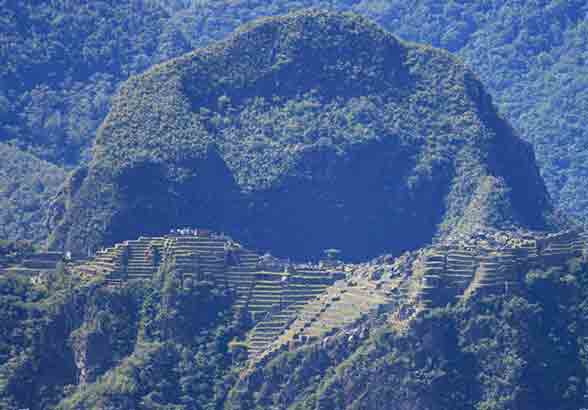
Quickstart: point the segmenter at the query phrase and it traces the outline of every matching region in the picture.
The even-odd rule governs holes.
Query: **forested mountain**
[[[0,168],[0,237],[6,239],[14,236],[37,243],[43,242],[47,234],[46,222],[43,218],[46,208],[56,193],[65,176],[63,169],[49,162],[41,160],[31,154],[19,150],[12,146],[0,143],[0,157],[5,160]]]
[[[348,333],[330,337],[327,343],[314,343],[283,352],[253,372],[248,371],[240,357],[229,349],[231,340],[244,334],[249,325],[231,310],[232,297],[202,281],[190,289],[181,289],[177,278],[168,272],[163,282],[142,283],[115,289],[104,288],[100,282],[89,283],[74,281],[67,274],[56,275],[46,283],[34,285],[18,277],[0,277],[0,315],[11,318],[0,323],[0,408],[10,410],[22,408],[72,410],[102,409],[109,410],[201,409],[252,410],[276,408],[296,410],[387,409],[492,409],[573,410],[585,406],[585,379],[587,375],[585,318],[587,313],[588,273],[585,264],[567,271],[524,271],[525,287],[516,295],[490,295],[420,315],[405,331],[382,324],[372,326],[369,337],[351,339]]]
[[[410,6],[397,1],[169,1],[93,2],[71,1],[21,2],[0,0],[0,85],[0,236],[41,242],[47,236],[55,252],[36,252],[28,241],[0,241],[0,410],[268,410],[514,410],[575,410],[588,407],[588,233],[557,212],[547,188],[564,209],[583,215],[581,121],[587,9],[581,2],[419,2]],[[357,13],[298,10],[312,5]],[[229,36],[238,25],[260,16],[271,16],[245,25]],[[529,141],[537,143],[539,163]]]
[[[146,233],[161,235],[178,225],[205,226],[241,238],[248,246],[269,250],[283,257],[316,258],[328,247],[343,248],[348,256],[358,260],[420,247],[437,237],[487,228],[549,229],[552,209],[529,144],[521,140],[497,114],[488,95],[473,74],[444,51],[404,43],[360,16],[301,11],[283,18],[264,18],[223,41],[160,65],[124,83],[97,137],[90,166],[79,169],[51,208],[52,246],[57,249],[94,249]],[[400,238],[387,234],[393,231],[405,232]]]
[[[414,5],[399,1],[357,0],[274,0],[212,1],[180,0],[156,1],[136,0],[120,2],[100,1],[93,2],[66,0],[41,2],[1,0],[0,58],[4,63],[0,67],[0,138],[58,166],[68,168],[87,161],[96,130],[110,108],[111,99],[121,82],[153,65],[225,36],[241,24],[261,16],[275,15],[307,7],[318,7],[352,11],[368,16],[402,38],[430,44],[458,54],[481,78],[504,116],[510,120],[523,138],[533,143],[549,192],[559,207],[581,218],[585,215],[587,192],[583,180],[588,174],[586,167],[587,138],[583,120],[588,102],[586,93],[588,38],[587,5],[585,1],[482,1],[472,3],[424,1]],[[16,215],[14,228],[7,229],[7,236],[19,238],[30,224]]]
[[[586,216],[588,190],[583,182],[587,175],[588,135],[584,124],[588,101],[588,3],[584,0],[536,0],[515,1],[501,0],[466,2],[425,0],[416,2],[367,0],[291,1],[280,0],[264,1],[249,0],[230,2],[184,2],[185,8],[175,11],[174,17],[192,45],[205,44],[211,38],[220,38],[237,26],[255,16],[273,15],[304,7],[317,7],[351,11],[368,16],[401,38],[440,47],[459,55],[481,78],[503,115],[510,120],[522,137],[534,145],[542,172],[551,195],[562,209],[582,218]]]
[[[400,1],[387,2],[386,7],[371,15],[379,22],[401,37],[438,46],[458,54],[479,75],[502,112],[516,128],[522,137],[533,144],[542,172],[551,195],[560,208],[581,217],[586,217],[588,192],[584,181],[587,175],[588,132],[584,126],[586,110],[588,106],[588,2],[572,1],[484,1],[467,3],[454,1],[447,2],[423,1],[416,7]]]
[[[85,1],[69,1],[23,2],[3,0],[0,6],[2,10],[0,39],[2,43],[0,75],[0,97],[1,139],[12,141],[43,158],[60,165],[72,165],[84,160],[84,151],[91,143],[96,129],[108,111],[111,97],[121,81],[157,63],[178,55],[189,49],[169,21],[169,15],[160,7],[149,2]]]
[[[41,221],[45,218],[43,207],[50,199],[49,192],[55,192],[61,184],[68,169],[89,158],[88,150],[92,143],[96,130],[109,110],[111,98],[121,81],[155,64],[187,51],[191,48],[169,19],[170,15],[160,6],[148,2],[88,1],[27,1],[1,0],[0,5],[0,133],[0,141],[4,142],[0,164],[0,194],[2,230],[2,237],[16,239],[32,239],[40,244],[49,233]],[[37,188],[39,179],[46,183],[42,189]],[[26,172],[13,172],[27,168]]]

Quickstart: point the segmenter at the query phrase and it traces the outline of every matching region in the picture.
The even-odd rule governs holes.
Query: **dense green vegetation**
[[[467,2],[426,0],[414,7],[402,1],[391,1],[370,13],[379,22],[403,38],[421,42],[444,48],[461,56],[481,78],[500,109],[524,138],[533,143],[541,169],[551,195],[559,207],[577,216],[585,217],[588,193],[583,182],[587,176],[586,158],[588,135],[583,118],[588,106],[588,69],[585,61],[588,56],[588,6],[583,0],[508,1],[500,0]]]
[[[53,245],[75,251],[187,224],[215,228],[285,256],[312,257],[333,245],[355,259],[422,246],[436,234],[468,233],[480,228],[550,228],[553,214],[531,152],[496,111],[477,77],[445,52],[403,42],[359,17],[307,12],[254,24],[224,42],[147,70],[155,64],[225,37],[243,22],[313,6],[366,14],[395,34],[456,52],[485,83],[502,113],[535,148],[550,193],[562,209],[585,218],[587,132],[581,118],[587,107],[588,9],[583,0],[420,1],[417,5],[395,0],[231,0],[101,1],[55,0],[43,2],[0,0],[0,237],[31,241],[0,241],[0,256],[29,251],[48,234],[44,219],[49,207]],[[181,279],[170,263],[153,280],[108,289],[99,278],[81,278],[60,265],[56,273],[32,278],[10,274],[0,276],[0,408],[41,410],[212,409],[370,410],[390,408],[504,410],[520,409],[569,410],[587,407],[588,353],[588,265],[572,259],[565,269],[525,271],[521,290],[501,295],[478,295],[457,305],[427,312],[402,333],[378,322],[365,340],[344,335],[281,354],[251,372],[243,372],[241,357],[229,351],[230,340],[240,339],[249,324],[230,309],[232,296],[221,284]],[[56,200],[52,201],[68,169],[80,164]],[[91,153],[95,132],[110,110]]]
[[[19,240],[14,241],[10,240],[0,240],[0,256],[19,256],[34,252],[34,248],[33,244],[29,241]]]
[[[443,52],[401,42],[360,18],[313,14],[318,19],[285,18],[252,25],[224,43],[147,70],[155,64],[225,37],[241,24],[258,18],[314,6],[366,14],[396,35],[456,52],[481,79],[502,111],[523,137],[534,144],[549,192],[562,209],[585,218],[587,131],[582,119],[587,107],[588,9],[583,0],[443,2],[428,0],[414,4],[381,0],[96,1],[0,2],[0,237],[33,241],[0,241],[0,256],[29,251],[46,237],[45,212],[69,169],[82,163],[50,209],[53,245],[77,250],[185,224],[214,227],[287,256],[313,256],[334,245],[355,258],[416,247],[456,227],[462,234],[480,228],[549,227],[550,208],[530,150],[498,115],[474,74]],[[405,408],[498,410],[525,409],[577,409],[586,407],[588,364],[588,265],[573,259],[566,269],[526,271],[522,290],[504,295],[476,296],[464,303],[428,312],[403,333],[381,324],[371,329],[369,338],[352,340],[346,335],[279,355],[266,365],[242,376],[239,356],[229,351],[230,340],[241,337],[248,324],[230,310],[231,295],[217,283],[184,281],[170,264],[153,281],[106,289],[99,277],[89,281],[60,266],[56,273],[34,278],[11,275],[0,277],[0,408],[5,409],[294,409],[384,409],[395,403]],[[89,149],[99,126],[113,106],[92,154]]]
[[[522,273],[520,288],[493,295],[478,294],[456,305],[434,309],[419,316],[404,332],[391,327],[382,316],[379,321],[360,324],[361,329],[370,329],[366,336],[357,336],[365,331],[341,334],[279,354],[267,363],[245,371],[242,360],[229,350],[231,340],[241,337],[249,324],[231,312],[231,297],[220,283],[180,280],[172,264],[164,266],[153,280],[117,288],[104,288],[100,278],[89,281],[62,269],[34,283],[24,276],[3,276],[0,280],[0,391],[0,409],[84,410],[89,408],[116,409],[196,409],[257,410],[274,408],[295,410],[388,409],[393,402],[400,408],[485,410],[536,409],[577,409],[586,406],[588,371],[588,334],[583,320],[588,314],[588,264],[580,259],[571,259],[564,268],[544,270],[538,267]]]
[[[1,58],[0,77],[0,140],[13,140],[42,157],[59,164],[76,164],[92,140],[96,129],[108,111],[111,97],[119,82],[156,63],[177,55],[188,50],[174,32],[174,26],[168,22],[169,16],[162,8],[151,2],[83,1],[70,1],[22,2],[3,0],[0,5],[3,11],[0,23]]]
[[[73,181],[54,205],[66,212],[54,212],[52,246],[73,249],[94,248],[147,233],[161,234],[178,225],[205,226],[228,233],[252,246],[295,258],[318,257],[324,249],[335,247],[357,259],[417,248],[454,228],[476,197],[483,196],[489,213],[499,205],[498,218],[486,218],[472,205],[467,223],[458,225],[462,233],[485,226],[496,228],[513,227],[548,228],[551,208],[530,147],[516,136],[506,122],[499,117],[483,87],[471,72],[444,51],[404,43],[365,19],[355,15],[312,11],[263,20],[242,30],[225,41],[166,63],[128,81],[120,90],[109,115],[98,135],[90,168]],[[482,186],[490,175],[503,187],[503,195],[487,196]],[[393,231],[404,231],[403,236],[389,235]]]
[[[12,276],[3,275],[0,279],[0,315],[2,319],[0,329],[0,408],[5,409],[29,408],[36,409],[52,407],[63,394],[65,386],[76,383],[75,368],[71,351],[65,342],[76,323],[75,305],[80,302],[80,291],[74,290],[80,283],[62,271],[50,277],[42,284],[34,286],[28,277]],[[91,283],[84,290],[91,293],[97,286]],[[118,320],[124,321],[125,317],[121,315]]]
[[[540,167],[550,193],[559,207],[582,218],[586,208],[586,132],[582,119],[588,103],[586,61],[588,31],[585,2],[576,0],[515,1],[499,0],[464,3],[455,1],[440,2],[428,0],[413,6],[401,1],[359,0],[244,0],[235,1],[189,0],[98,2],[65,1],[23,2],[2,0],[0,6],[4,11],[0,17],[0,57],[4,63],[0,68],[0,141],[12,141],[22,149],[62,167],[87,161],[96,130],[110,108],[112,96],[123,81],[157,63],[225,37],[240,25],[262,16],[276,15],[307,7],[316,7],[352,11],[368,16],[402,38],[434,45],[458,54],[481,78],[501,110],[523,137],[534,144]],[[5,236],[24,239],[25,232],[43,232],[33,225],[43,216],[25,217],[11,211],[13,215]],[[8,161],[0,161],[0,173],[5,173]],[[26,181],[31,192],[35,183]]]
[[[30,240],[39,243],[47,237],[48,233],[44,219],[46,210],[53,196],[57,193],[58,189],[64,178],[65,173],[61,168],[50,163],[39,159],[28,153],[23,152],[12,146],[0,143],[0,155],[2,159],[0,167],[0,238]]]
[[[14,277],[0,278],[0,365],[0,409],[28,408],[35,409],[88,409],[92,408],[117,409],[214,409],[223,400],[232,381],[231,368],[232,358],[228,350],[229,341],[243,332],[245,323],[235,319],[230,311],[231,295],[211,282],[181,282],[171,265],[162,270],[154,281],[110,289],[101,286],[99,279],[92,282],[83,281],[63,270],[33,286],[28,278]]]
[[[588,137],[583,118],[588,106],[588,71],[586,63],[588,56],[588,7],[583,0],[529,0],[519,1],[501,0],[466,2],[425,0],[414,4],[398,0],[309,0],[295,1],[281,0],[265,1],[249,0],[233,2],[206,1],[168,2],[174,4],[174,19],[193,45],[202,45],[213,39],[221,38],[241,24],[255,17],[280,14],[305,7],[317,7],[351,11],[368,16],[401,38],[443,48],[459,55],[480,77],[502,112],[513,124],[522,137],[533,143],[550,193],[561,208],[579,217],[585,217],[587,192],[583,181],[588,174],[586,159]]]
[[[11,146],[0,143],[0,238],[31,239],[40,244],[49,234],[42,222],[50,198],[59,188],[65,177],[65,169],[89,159],[88,151],[97,129],[109,110],[111,98],[120,82],[156,63],[178,55],[189,49],[168,19],[168,13],[153,2],[83,1],[25,1],[1,0],[0,5],[0,115],[0,142],[11,141]]]
[[[524,288],[513,294],[475,297],[462,304],[432,311],[420,317],[406,333],[399,333],[386,325],[372,329],[371,338],[360,344],[351,342],[348,335],[323,343],[282,354],[235,387],[228,403],[229,409],[251,409],[284,408],[296,410],[315,409],[386,409],[391,408],[505,410],[510,409],[577,409],[586,405],[588,366],[586,359],[587,333],[583,323],[587,313],[588,279],[587,265],[572,260],[568,269],[543,271],[538,268],[526,273]]]

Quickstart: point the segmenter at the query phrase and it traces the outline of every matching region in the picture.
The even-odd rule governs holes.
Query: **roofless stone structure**
[[[588,237],[585,231],[569,230],[562,232],[545,235],[514,235],[506,233],[497,233],[492,237],[484,236],[469,242],[441,244],[424,250],[421,260],[424,284],[423,289],[423,299],[427,306],[437,306],[451,303],[463,298],[467,298],[476,293],[501,293],[516,292],[520,286],[526,272],[534,268],[545,269],[564,265],[572,258],[586,259],[588,250]]]
[[[349,338],[366,336],[369,326],[363,327],[362,323],[379,317],[385,311],[392,326],[404,326],[421,311],[466,299],[477,293],[509,294],[517,292],[521,287],[524,273],[535,267],[543,269],[566,264],[571,258],[587,258],[587,235],[581,231],[567,231],[556,234],[523,234],[504,232],[477,235],[464,241],[442,243],[386,261],[357,264],[294,264],[247,249],[228,237],[207,231],[186,229],[161,237],[143,237],[125,242],[99,252],[95,259],[76,268],[91,274],[105,274],[108,286],[118,286],[127,281],[151,279],[163,264],[172,261],[184,287],[194,280],[208,280],[233,290],[236,295],[234,308],[248,313],[255,324],[239,347],[246,347],[254,365],[269,360],[274,353],[301,343],[328,342],[330,336],[342,332],[349,332]]]
[[[298,311],[307,301],[320,295],[336,281],[344,278],[345,274],[335,266],[327,264],[294,264],[275,258],[268,254],[262,255],[243,247],[228,236],[216,234],[205,230],[183,229],[161,237],[141,237],[136,240],[130,240],[98,252],[93,260],[76,268],[89,274],[104,274],[109,286],[120,286],[126,281],[151,279],[157,272],[161,266],[169,262],[173,263],[183,285],[187,287],[192,280],[208,280],[233,290],[236,294],[235,309],[240,309],[249,313],[254,322],[258,322],[271,316],[274,321],[274,329],[282,328],[295,317]],[[261,335],[250,344],[251,351],[255,352],[265,346],[267,335]]]

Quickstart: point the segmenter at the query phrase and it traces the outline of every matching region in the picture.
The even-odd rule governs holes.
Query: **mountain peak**
[[[263,19],[239,30],[231,38],[172,60],[128,81],[120,91],[97,137],[93,160],[79,188],[66,190],[56,205],[66,211],[54,213],[52,246],[93,248],[143,234],[160,234],[177,225],[195,225],[226,232],[250,246],[297,258],[317,257],[325,248],[341,248],[350,259],[363,259],[387,252],[397,253],[422,246],[458,227],[467,230],[467,220],[501,224],[493,218],[474,218],[471,202],[482,197],[490,176],[497,179],[502,190],[499,213],[511,225],[534,229],[546,229],[551,206],[532,151],[497,114],[490,99],[475,76],[456,59],[439,50],[402,42],[376,25],[354,15],[309,10],[285,16]],[[492,215],[491,202],[483,211]]]

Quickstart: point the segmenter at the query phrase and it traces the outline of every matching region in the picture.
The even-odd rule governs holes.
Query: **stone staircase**
[[[466,299],[475,293],[482,293],[486,294],[495,293],[501,293],[508,290],[509,283],[512,289],[517,285],[514,280],[514,275],[516,271],[516,260],[513,255],[508,255],[493,253],[492,254],[481,256],[479,265],[472,281],[464,293],[462,298]]]
[[[447,260],[446,271],[444,277],[446,287],[450,289],[450,294],[449,296],[454,298],[462,294],[469,285],[473,279],[477,264],[474,254],[468,250],[450,250],[447,255]]]
[[[119,286],[125,279],[125,273],[120,261],[122,252],[124,248],[124,244],[117,244],[113,247],[98,251],[95,255],[93,259],[84,262],[75,266],[75,269],[80,272],[91,276],[100,275],[105,277],[107,285],[112,286]]]
[[[442,278],[445,273],[447,266],[447,257],[445,253],[437,251],[433,249],[424,255],[423,284],[421,290],[421,296],[422,302],[425,308],[429,308],[440,303],[439,298],[440,296],[438,290],[443,287]]]
[[[568,235],[562,235],[551,240],[545,248],[540,251],[540,257],[543,264],[550,265],[564,264],[570,257],[579,257],[583,256],[584,251],[586,248],[585,238],[580,235],[576,237],[572,237]]]
[[[96,273],[100,273],[106,276],[107,285],[112,286],[120,286],[126,278],[126,270],[124,266],[122,266],[121,259],[126,245],[118,244],[113,247],[98,253],[90,265],[97,269]]]
[[[283,299],[282,280],[281,282],[282,274],[271,272],[262,272],[255,273],[255,283],[251,288],[247,300],[247,310],[252,313],[254,321],[266,312],[277,311],[285,308],[285,302]]]
[[[325,288],[322,293],[315,296],[302,305],[292,305],[275,315],[268,315],[268,319],[259,323],[254,329],[249,339],[250,356],[253,363],[262,360],[277,351],[282,350],[292,343],[304,343],[318,340],[358,321],[369,315],[375,315],[382,306],[388,305],[393,298],[390,286],[377,288],[373,282],[366,280],[358,284],[349,285],[345,280],[339,280],[332,285]]]
[[[165,238],[161,237],[147,238],[142,237],[136,240],[131,240],[120,243],[114,246],[97,252],[94,258],[76,266],[76,269],[87,274],[94,275],[101,275],[105,276],[107,285],[114,286],[118,286],[129,280],[143,280],[152,278],[153,273],[157,271],[159,265],[154,265],[152,261],[146,258],[145,251],[151,246],[155,247],[161,255],[164,247]],[[126,263],[123,261],[126,257]]]

